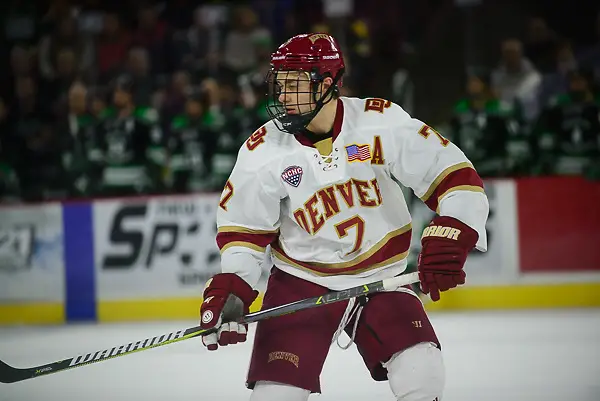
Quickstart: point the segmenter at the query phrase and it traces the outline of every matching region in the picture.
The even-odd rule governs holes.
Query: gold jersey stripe
[[[242,241],[233,241],[226,244],[220,249],[220,253],[222,254],[228,249],[232,247],[241,247],[248,248],[255,251],[263,253],[266,251],[266,247],[262,247],[257,245],[250,242]]]
[[[311,269],[305,266],[299,264],[290,259],[285,255],[274,249],[272,251],[275,257],[276,258],[294,267],[299,269],[321,277],[346,274],[344,275],[353,275],[358,274],[396,263],[406,258],[408,251],[393,256],[380,262],[370,265],[368,265],[360,269],[349,271],[337,269],[332,269],[332,271],[327,273]]]
[[[376,253],[393,238],[403,235],[411,230],[411,225],[410,223],[385,235],[382,239],[375,244],[367,251],[359,255],[350,261],[346,262],[331,263],[311,262],[310,261],[304,262],[319,268],[334,269],[346,269],[355,266],[368,259]],[[281,253],[273,249],[273,252]],[[280,247],[283,249],[280,243]]]
[[[250,229],[245,227],[239,226],[222,226],[218,227],[218,233],[231,232],[237,233],[258,234],[274,234],[278,233],[278,230],[260,230]]]
[[[440,213],[439,212],[439,205],[442,199],[447,195],[455,191],[464,191],[477,192],[484,193],[484,189],[482,187],[470,185],[461,185],[459,186],[453,187],[448,189],[448,190],[438,197],[438,206],[436,212]]]
[[[471,164],[467,162],[463,162],[446,168],[443,172],[439,174],[430,186],[426,192],[420,199],[424,202],[428,200],[442,181],[450,174],[461,169],[466,168],[474,168]]]

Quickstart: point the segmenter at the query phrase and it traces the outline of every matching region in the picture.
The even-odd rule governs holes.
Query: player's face
[[[295,71],[281,71],[276,74],[277,85],[280,91],[278,99],[283,105],[287,114],[297,115],[311,112],[315,107],[311,90],[311,83],[308,73]]]

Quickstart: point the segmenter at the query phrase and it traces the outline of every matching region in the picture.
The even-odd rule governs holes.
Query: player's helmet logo
[[[294,187],[298,187],[300,183],[302,178],[303,172],[302,168],[298,166],[290,166],[285,169],[281,175],[281,178],[286,182]]]
[[[280,130],[288,133],[295,134],[305,128],[324,105],[333,99],[332,95],[338,96],[345,68],[343,55],[335,39],[328,34],[318,33],[296,35],[280,46],[271,56],[271,69],[267,75],[266,80],[268,87],[267,112]],[[334,81],[326,90],[320,89],[320,85],[327,76]]]

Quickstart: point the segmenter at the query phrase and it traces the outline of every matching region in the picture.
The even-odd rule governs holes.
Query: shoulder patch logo
[[[303,173],[303,169],[298,166],[290,166],[285,169],[281,175],[281,178],[290,185],[294,187],[298,187],[301,181]]]

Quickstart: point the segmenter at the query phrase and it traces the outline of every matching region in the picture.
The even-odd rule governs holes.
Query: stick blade
[[[0,360],[0,383],[12,383],[24,380],[30,377],[26,369],[21,369],[15,368],[11,366]]]

